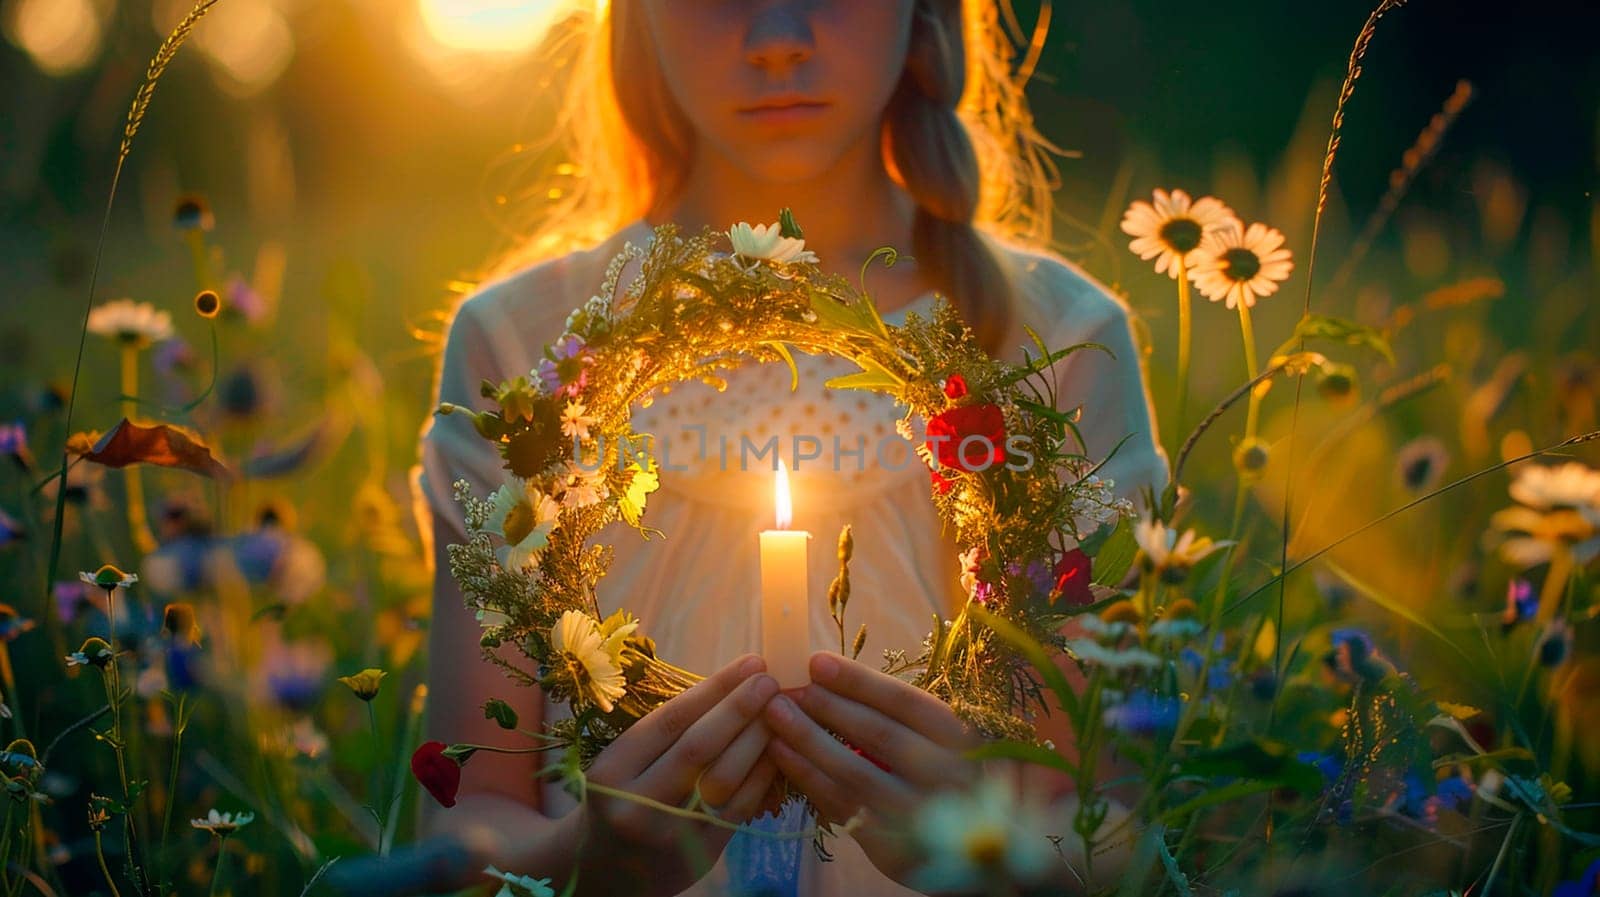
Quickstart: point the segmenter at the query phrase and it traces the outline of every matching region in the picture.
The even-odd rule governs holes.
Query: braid
[[[980,199],[980,167],[972,140],[957,111],[966,80],[961,0],[918,0],[914,12],[906,69],[885,114],[885,131],[890,159],[902,183],[917,204],[913,228],[913,250],[917,260],[951,301],[988,351],[997,352],[1012,323],[1012,286],[997,258],[974,225]]]

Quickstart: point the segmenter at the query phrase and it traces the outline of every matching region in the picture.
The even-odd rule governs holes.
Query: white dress
[[[757,532],[773,525],[771,455],[753,456],[775,434],[788,457],[800,434],[822,442],[821,459],[801,461],[793,475],[794,527],[812,532],[810,648],[839,650],[837,632],[822,599],[836,571],[834,544],[842,524],[852,524],[856,543],[846,637],[866,622],[869,633],[862,659],[874,663],[890,647],[916,654],[936,612],[948,618],[960,602],[958,553],[930,504],[928,474],[893,431],[902,411],[881,394],[826,390],[822,381],[854,369],[844,361],[796,354],[802,380],[794,393],[785,364],[750,365],[731,372],[725,394],[698,383],[682,385],[635,414],[635,431],[655,433],[667,446],[663,469],[661,489],[650,498],[644,521],[667,535],[646,543],[621,523],[606,533],[616,557],[599,590],[603,612],[624,606],[638,616],[666,660],[705,673],[761,646]],[[1159,446],[1125,305],[1077,267],[1049,253],[995,243],[1013,276],[1019,301],[1008,356],[1019,361],[1027,323],[1054,349],[1085,341],[1103,344],[1116,353],[1077,352],[1055,365],[1059,407],[1085,406],[1080,426],[1091,457],[1102,458],[1125,436],[1132,435],[1100,473],[1124,496],[1136,499],[1144,485],[1165,486],[1167,465]],[[460,306],[449,331],[439,383],[439,400],[480,408],[479,382],[527,374],[545,344],[561,334],[567,314],[599,289],[607,262],[628,242],[646,246],[653,231],[640,219],[598,246],[527,268],[484,286]],[[848,836],[832,841],[833,862],[820,862],[807,841],[792,842],[790,882],[770,890],[750,864],[774,855],[737,836],[713,871],[684,894],[707,895],[770,893],[872,897],[913,893],[882,876]],[[449,521],[462,519],[450,485],[463,477],[483,496],[503,482],[502,460],[461,415],[433,416],[422,439],[419,499]],[[547,814],[563,815],[574,803],[557,784],[542,791]],[[895,324],[909,311],[929,311],[931,294],[886,317]],[[566,708],[545,701],[546,720],[568,716]],[[460,524],[435,539],[465,541]],[[741,433],[750,444],[741,464]]]

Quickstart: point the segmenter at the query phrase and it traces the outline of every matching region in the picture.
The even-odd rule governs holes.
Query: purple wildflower
[[[57,604],[58,615],[65,624],[73,624],[85,613],[95,609],[94,597],[90,592],[90,586],[79,580],[64,580],[55,582],[52,592]]]
[[[545,393],[552,394],[564,394],[570,397],[576,397],[587,384],[587,370],[593,359],[583,338],[575,334],[566,334],[545,350],[545,358],[540,359],[535,372]]]

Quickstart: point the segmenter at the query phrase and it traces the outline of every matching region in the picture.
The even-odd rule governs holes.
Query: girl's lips
[[[783,124],[798,123],[813,120],[825,112],[829,107],[828,103],[798,101],[797,102],[766,105],[746,108],[739,111],[740,117],[748,121],[766,124]]]

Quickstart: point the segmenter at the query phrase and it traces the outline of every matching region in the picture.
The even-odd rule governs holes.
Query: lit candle
[[[776,529],[760,532],[760,556],[762,596],[762,652],[768,671],[783,688],[801,687],[809,682],[808,659],[810,651],[807,564],[809,532],[790,529],[792,514],[787,467],[780,461],[775,485]]]

